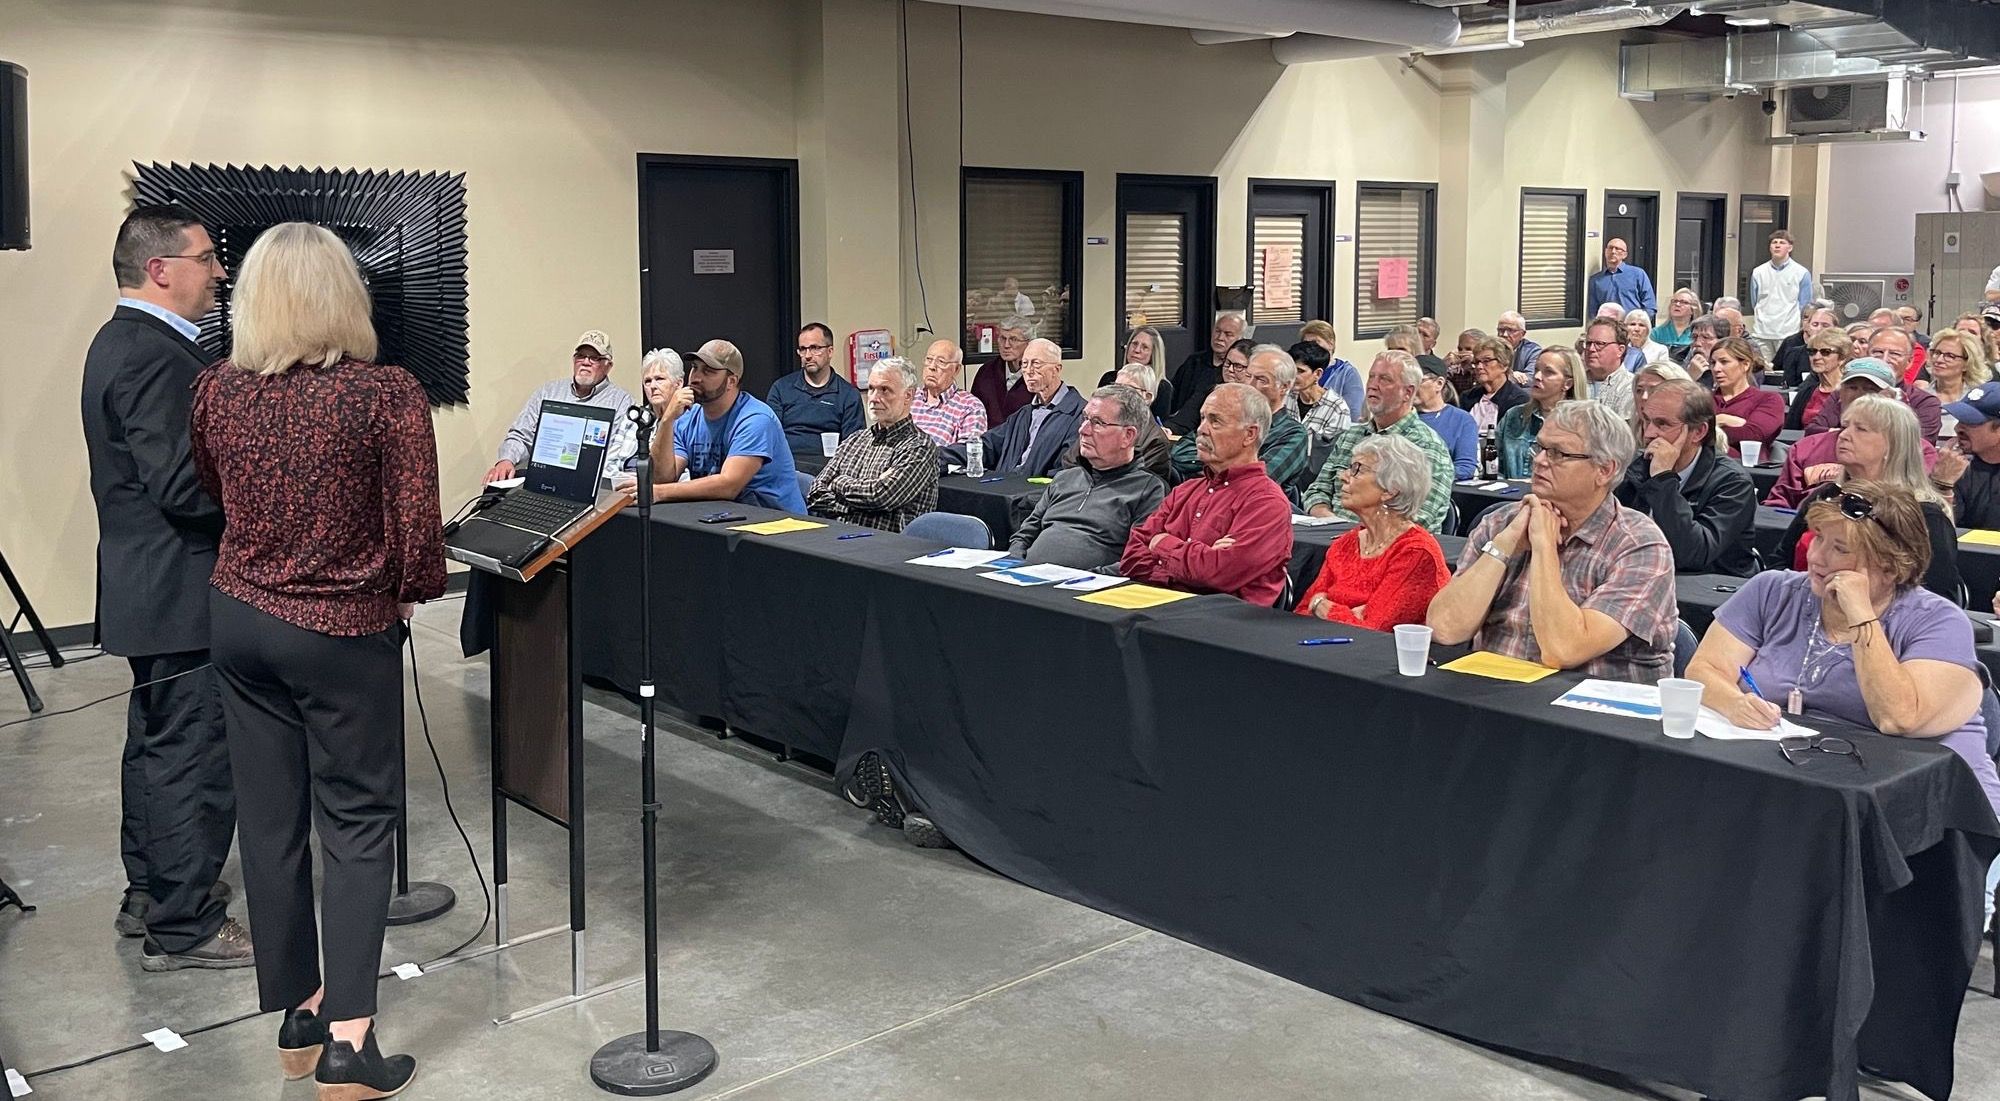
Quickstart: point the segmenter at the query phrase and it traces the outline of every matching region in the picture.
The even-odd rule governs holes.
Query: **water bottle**
[[[975,478],[982,477],[985,472],[983,457],[983,441],[977,437],[966,441],[966,475]]]

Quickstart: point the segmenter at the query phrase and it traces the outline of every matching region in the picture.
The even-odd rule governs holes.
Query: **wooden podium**
[[[631,492],[601,491],[593,509],[560,533],[548,548],[518,569],[497,566],[491,559],[455,551],[447,540],[446,555],[494,576],[488,584],[494,611],[494,634],[490,661],[491,775],[495,943],[433,964],[430,970],[570,932],[572,993],[495,1019],[496,1024],[509,1024],[640,982],[640,974],[590,989],[586,977],[586,892],[582,690],[569,552],[616,513],[634,502]],[[509,934],[507,811],[512,802],[568,832],[570,922],[516,937]]]

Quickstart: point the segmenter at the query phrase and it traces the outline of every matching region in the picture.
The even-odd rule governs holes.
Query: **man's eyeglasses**
[[[1052,369],[1057,368],[1061,365],[1059,360],[1032,359],[1022,359],[1021,364],[1022,368],[1034,367],[1038,369]]]
[[[1848,519],[1856,521],[1867,520],[1873,518],[1874,502],[1855,492],[1843,492],[1837,498],[1838,506],[1842,515]]]
[[[1865,763],[1858,749],[1850,739],[1836,736],[1800,737],[1784,737],[1778,740],[1778,746],[1788,762],[1795,766],[1815,752],[1830,756],[1851,758],[1857,766],[1865,768]]]
[[[610,362],[609,357],[586,353],[578,353],[573,356],[573,360],[579,362],[584,362],[597,363],[601,364]]]
[[[202,253],[189,255],[181,254],[173,254],[154,257],[165,260],[185,260],[197,262],[205,266],[215,266],[218,262],[218,255],[213,249]]]
[[[800,354],[818,353],[829,350],[831,346],[826,344],[802,344],[796,346],[796,351]]]
[[[1529,445],[1528,450],[1531,460],[1545,458],[1553,465],[1591,459],[1587,453],[1572,452],[1548,446],[1537,441]]]
[[[1099,418],[1086,416],[1081,423],[1095,430],[1100,430],[1127,427],[1137,427],[1121,425],[1117,422],[1109,421]]]
[[[948,357],[926,356],[923,362],[926,367],[955,367],[959,365],[958,362]]]
[[[1601,350],[1607,348],[1617,346],[1618,342],[1614,341],[1594,341],[1586,340],[1584,345],[1586,349],[1593,351]]]

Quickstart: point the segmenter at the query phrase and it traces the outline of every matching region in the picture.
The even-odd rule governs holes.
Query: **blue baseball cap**
[[[2000,385],[1988,384],[1971,389],[1962,400],[1946,404],[1942,408],[1942,412],[1962,424],[1976,425],[2000,418]]]

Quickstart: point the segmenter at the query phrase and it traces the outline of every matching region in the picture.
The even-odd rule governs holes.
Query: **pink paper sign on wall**
[[[1401,257],[1385,257],[1378,260],[1375,298],[1380,299],[1402,299],[1409,295],[1409,259]]]

